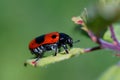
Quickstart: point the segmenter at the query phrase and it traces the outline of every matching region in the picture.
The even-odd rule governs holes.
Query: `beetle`
[[[32,40],[29,44],[29,49],[33,55],[34,54],[36,56],[36,60],[33,62],[35,63],[41,58],[42,58],[45,52],[47,51],[54,50],[55,52],[54,56],[56,56],[58,52],[59,52],[61,47],[63,47],[63,48],[67,54],[69,53],[68,48],[67,46],[71,47],[69,48],[73,47],[73,39],[68,35],[64,33],[55,32],[51,32],[51,33],[44,34],[40,36],[39,36]]]

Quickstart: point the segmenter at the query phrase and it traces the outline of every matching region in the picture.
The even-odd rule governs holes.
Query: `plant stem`
[[[119,45],[119,41],[117,39],[115,35],[114,29],[112,25],[110,25],[110,28],[111,36],[113,40],[113,44],[115,45]]]
[[[110,25],[109,29],[110,27],[111,36],[114,42],[112,43],[110,43],[106,41],[101,38],[96,37],[92,31],[88,30],[87,32],[90,37],[92,40],[94,42],[98,44],[99,44],[99,46],[91,48],[89,48],[85,49],[85,52],[88,52],[101,49],[106,48],[118,51],[120,51],[120,44],[117,39],[115,35],[114,29],[112,25]]]
[[[85,49],[84,52],[89,52],[101,49],[103,49],[99,46],[95,46],[97,47],[89,48]]]
[[[102,48],[106,48],[118,51],[120,51],[120,46],[113,45],[112,43],[107,42],[102,39],[99,39],[100,44]]]

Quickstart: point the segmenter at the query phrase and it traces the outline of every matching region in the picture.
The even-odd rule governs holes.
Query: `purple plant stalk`
[[[106,41],[101,38],[95,36],[93,32],[89,30],[90,31],[87,31],[88,34],[92,40],[94,42],[98,44],[100,45],[92,48],[88,48],[83,51],[88,52],[90,52],[96,50],[103,49],[107,49],[105,48],[110,49],[117,51],[120,51],[120,44],[115,35],[114,29],[112,25],[110,25],[109,29],[110,27],[111,37],[113,39],[113,43],[110,43]]]
[[[113,44],[116,45],[120,45],[118,40],[117,39],[115,35],[114,29],[112,25],[110,25],[110,28],[111,36],[113,40]]]

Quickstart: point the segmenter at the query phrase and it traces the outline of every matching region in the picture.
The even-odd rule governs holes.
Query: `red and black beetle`
[[[58,52],[59,52],[61,47],[63,47],[66,53],[70,53],[68,51],[67,44],[70,48],[73,47],[73,39],[68,35],[64,33],[54,32],[50,32],[52,33],[45,34],[38,37],[32,40],[29,45],[29,48],[32,54],[35,54],[37,59],[36,58],[35,62],[39,60],[39,59],[43,57],[44,52],[52,50],[56,51],[55,52],[54,56],[56,56]]]

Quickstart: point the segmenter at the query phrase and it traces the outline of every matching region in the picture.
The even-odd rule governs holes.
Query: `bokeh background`
[[[75,16],[79,15],[83,9],[85,7],[98,1],[96,0],[0,0],[0,62],[1,60],[0,67],[0,80],[94,80],[98,79],[103,72],[112,65],[117,63],[119,59],[115,56],[114,55],[115,52],[110,50],[102,50],[96,51],[86,54],[72,58],[71,59],[60,62],[59,63],[51,64],[45,67],[39,67],[35,68],[30,66],[26,67],[23,66],[24,61],[29,58],[33,57],[30,53],[28,49],[28,45],[29,41],[33,39],[35,37],[49,32],[56,31],[63,32],[69,34],[75,40],[81,39],[80,40],[82,41],[79,43],[74,45],[74,47],[78,47],[85,48],[95,46],[96,44],[92,42],[89,38],[85,36],[78,30],[74,29],[75,25],[74,24],[71,20],[72,17]]]

